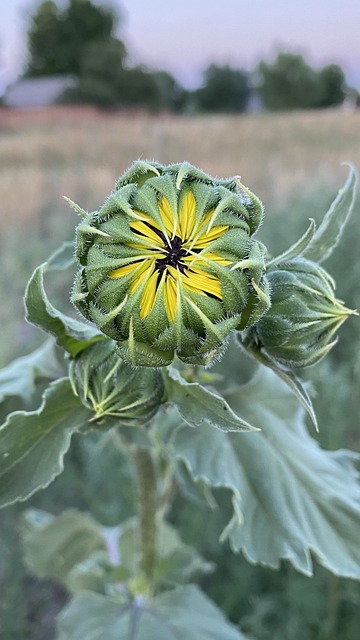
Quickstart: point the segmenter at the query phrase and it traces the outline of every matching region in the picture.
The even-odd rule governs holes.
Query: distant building
[[[29,78],[23,78],[10,85],[5,92],[3,99],[4,106],[11,107],[26,108],[50,106],[55,103],[66,89],[75,87],[78,81],[72,76],[47,76],[49,77]]]

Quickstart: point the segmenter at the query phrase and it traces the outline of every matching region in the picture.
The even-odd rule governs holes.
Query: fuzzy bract
[[[164,399],[165,388],[163,375],[160,369],[135,369],[123,361],[114,349],[114,345],[111,340],[105,340],[87,348],[70,363],[70,378],[74,393],[80,397],[82,404],[90,409],[93,413],[92,423],[103,424],[105,420],[112,426],[112,418],[121,426],[142,426],[148,423],[155,415]]]
[[[341,325],[353,311],[349,310],[335,297],[334,290],[335,285],[333,279],[319,264],[301,257],[271,268],[268,273],[272,303],[271,307],[255,326],[248,331],[247,342],[252,342],[274,361],[280,365],[288,368],[305,367],[317,363],[326,355],[336,342],[335,334]]]

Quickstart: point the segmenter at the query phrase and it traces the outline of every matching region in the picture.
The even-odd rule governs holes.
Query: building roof
[[[73,88],[76,84],[76,80],[74,76],[50,76],[35,78],[27,78],[21,79],[10,85],[5,92],[3,100],[4,105],[10,107],[35,107],[48,106],[55,103],[60,96],[68,88]]]

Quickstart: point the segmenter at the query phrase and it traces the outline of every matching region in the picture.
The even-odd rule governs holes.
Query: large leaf
[[[45,392],[42,404],[38,410],[30,412],[17,411],[9,415],[6,421],[0,428],[0,507],[14,502],[25,500],[39,489],[47,486],[63,469],[63,458],[69,447],[72,433],[91,418],[90,412],[82,406],[80,401],[73,393],[68,378],[63,378],[51,384]]]
[[[163,593],[149,601],[139,597],[128,603],[122,604],[112,598],[88,592],[79,593],[60,615],[57,640],[147,640],[246,640],[245,636],[226,620],[221,611],[195,586],[189,585]]]
[[[349,175],[342,189],[340,189],[337,195],[312,238],[302,253],[303,256],[310,260],[321,262],[328,258],[338,243],[341,237],[352,211],[356,194],[356,173],[353,167],[349,164]]]
[[[234,516],[224,532],[229,538],[234,550],[242,550],[251,562],[264,564],[277,568],[282,558],[289,559],[297,569],[309,575],[313,574],[311,552],[323,566],[338,575],[360,579],[360,487],[353,463],[357,455],[349,451],[324,451],[309,435],[305,426],[303,408],[299,406],[288,389],[271,371],[262,367],[257,375],[231,398],[231,404],[262,430],[261,433],[228,434],[213,430],[204,424],[197,430],[181,427],[174,438],[174,454],[183,460],[195,479],[199,478],[211,485],[227,487],[233,492]]]
[[[49,266],[45,262],[35,270],[28,284],[25,295],[26,319],[31,323],[39,327],[45,331],[55,336],[58,345],[70,353],[74,357],[92,343],[105,339],[104,335],[99,333],[96,328],[68,316],[56,309],[50,302],[47,297],[44,286],[44,274]]]
[[[30,354],[15,360],[0,371],[0,403],[5,398],[11,396],[20,396],[23,400],[28,401],[34,393],[36,380],[40,378],[47,379],[54,379],[63,375],[60,364],[57,359],[55,351],[55,343],[49,339],[40,347]]]
[[[86,561],[96,552],[106,551],[106,544],[99,524],[87,514],[74,510],[68,510],[57,516],[38,510],[27,510],[24,515],[22,527],[22,539],[25,561],[31,572],[42,578],[51,578],[60,581],[70,589],[72,585],[72,574],[77,566]]]
[[[75,264],[75,250],[74,241],[66,241],[48,257],[47,262],[47,270],[65,270],[71,267]]]
[[[262,364],[268,367],[282,380],[286,383],[289,388],[294,394],[306,410],[312,421],[316,430],[318,429],[317,419],[311,398],[308,393],[306,388],[293,369],[285,369],[278,363],[270,358],[255,341],[250,338],[247,334],[241,335],[239,331],[236,345],[242,347],[247,355],[249,355]]]
[[[181,416],[190,426],[197,427],[205,423],[209,424],[217,429],[224,431],[239,431],[252,430],[255,428],[241,417],[234,412],[224,398],[220,395],[210,390],[195,382],[187,382],[176,369],[169,367],[167,371],[168,375],[167,384],[168,400],[176,406]]]

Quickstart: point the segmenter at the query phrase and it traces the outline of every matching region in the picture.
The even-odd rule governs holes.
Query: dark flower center
[[[168,265],[179,269],[183,273],[186,267],[186,265],[182,262],[182,258],[188,255],[188,251],[182,248],[182,239],[178,236],[174,236],[170,241],[170,247],[167,243],[165,247],[167,251],[166,255],[162,258],[156,260],[155,267],[161,275]]]

